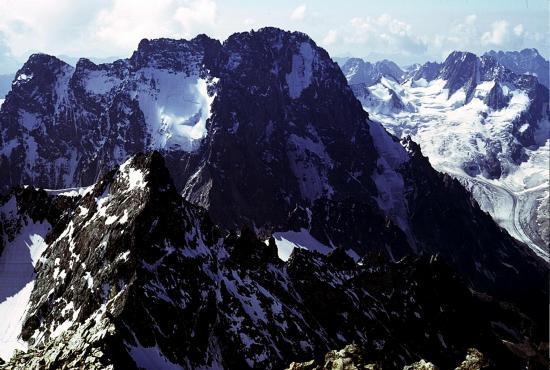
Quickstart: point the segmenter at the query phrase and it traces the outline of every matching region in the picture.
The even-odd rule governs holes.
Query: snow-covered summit
[[[371,63],[359,58],[350,58],[343,64],[341,68],[347,79],[350,84],[365,84],[368,86],[375,84],[383,77],[391,79],[398,82],[402,82],[406,74],[402,69],[393,62],[388,60],[384,60]]]

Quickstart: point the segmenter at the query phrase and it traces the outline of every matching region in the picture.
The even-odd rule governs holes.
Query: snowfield
[[[494,110],[487,106],[484,99],[494,85],[494,81],[486,81],[477,85],[471,100],[467,103],[464,88],[449,96],[443,79],[437,79],[428,83],[424,80],[410,81],[401,84],[383,77],[380,82],[367,88],[371,94],[364,98],[358,98],[374,120],[381,122],[387,130],[398,137],[410,136],[421,145],[422,150],[436,169],[456,177],[471,191],[483,210],[489,212],[498,223],[517,239],[527,244],[543,258],[548,259],[548,218],[549,180],[548,176],[550,145],[548,131],[550,126],[547,119],[539,123],[539,131],[535,134],[538,146],[524,149],[529,159],[518,165],[511,158],[510,145],[513,141],[512,122],[517,116],[527,109],[530,103],[529,98],[524,92],[505,85],[503,89],[510,99],[509,104],[501,110]],[[475,166],[485,158],[490,148],[498,145],[503,150],[497,155],[503,170],[499,178],[491,179]],[[392,90],[407,109],[395,108],[391,94]],[[464,168],[470,165],[473,167],[467,173]]]

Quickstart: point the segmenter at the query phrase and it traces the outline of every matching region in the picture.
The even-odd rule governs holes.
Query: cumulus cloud
[[[482,34],[481,40],[482,44],[486,45],[490,44],[499,46],[503,44],[507,35],[508,35],[509,26],[508,22],[503,20],[492,23],[491,30],[486,32]]]
[[[325,36],[322,41],[322,44],[329,46],[333,44],[337,41],[338,35],[337,31],[335,30],[329,30]]]
[[[517,24],[513,29],[514,34],[517,36],[522,36],[524,32],[524,28],[522,24]]]
[[[217,9],[215,1],[211,0],[193,0],[189,1],[157,0],[153,2],[138,2],[131,0],[115,0],[110,8],[102,10],[91,26],[95,31],[94,35],[97,42],[108,43],[118,50],[132,50],[142,38],[172,37],[181,38],[189,38],[198,33],[207,32],[213,28],[215,22]]]
[[[215,0],[103,0],[85,1],[63,0],[0,0],[0,71],[7,69],[13,71],[26,59],[29,53],[38,51],[56,55],[80,56],[101,58],[129,56],[142,38],[190,38],[202,32],[221,40],[234,32],[270,25],[288,29],[298,28],[316,38],[331,52],[342,53],[352,51],[356,55],[364,56],[374,53],[390,58],[413,59],[420,61],[434,57],[445,57],[451,50],[469,50],[480,53],[490,48],[515,49],[525,46],[542,48],[546,43],[549,34],[530,23],[514,22],[512,17],[503,19],[482,17],[471,14],[443,27],[437,26],[437,32],[429,33],[428,29],[411,20],[411,24],[387,14],[376,16],[345,18],[350,21],[326,22],[333,14],[326,14],[314,1],[306,6],[305,0],[297,2],[294,9],[287,8],[282,12],[264,12],[260,6],[249,8],[247,14],[235,13],[232,8],[239,4]]]
[[[446,33],[439,33],[429,40],[429,47],[431,51],[443,58],[447,56],[452,50],[475,50],[479,45],[480,38],[478,24],[477,25],[478,18],[476,14],[471,14],[450,25]]]
[[[536,41],[533,34],[528,33],[522,24],[518,24],[512,27],[508,21],[504,20],[498,20],[488,25],[480,26],[477,15],[471,14],[451,25],[446,33],[442,33],[435,36],[429,41],[429,48],[431,52],[438,54],[443,58],[447,56],[452,50],[466,50],[481,53],[485,52],[488,48],[509,49],[517,49],[523,47],[525,40]]]
[[[102,6],[106,6],[107,2],[100,0],[96,2],[79,2],[75,5],[74,1],[67,0],[49,1],[27,0],[0,0],[0,30],[3,34],[14,55],[21,56],[29,50],[41,50],[52,51],[54,45],[62,45],[66,48],[80,44],[84,35],[88,30],[86,26],[95,18]]]
[[[294,9],[291,13],[290,15],[290,19],[296,21],[300,21],[304,19],[305,17],[306,12],[307,8],[305,4],[302,4]]]
[[[533,39],[532,35],[528,33],[524,30],[523,24],[518,24],[513,27],[505,20],[498,20],[500,21],[493,22],[490,29],[482,34],[481,39],[481,44],[485,46],[492,46],[504,48],[519,48],[523,46],[525,37]]]
[[[80,1],[64,0],[47,1],[43,0],[0,0],[0,28],[13,54],[21,56],[31,51],[41,51],[53,54],[67,54],[93,56],[128,55],[137,45],[140,39],[160,37],[188,38],[200,33],[208,33],[215,29],[217,14],[217,5],[215,0],[159,0],[153,1],[115,0]]]
[[[354,18],[350,20],[351,29],[351,33],[343,39],[347,42],[354,44],[367,44],[375,50],[380,49],[385,50],[390,53],[423,54],[427,49],[426,41],[412,33],[412,28],[410,24],[394,18],[387,14],[384,14],[378,17]]]

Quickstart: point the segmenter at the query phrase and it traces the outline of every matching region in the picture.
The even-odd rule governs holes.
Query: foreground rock
[[[386,368],[374,363],[369,363],[365,357],[363,350],[358,346],[354,344],[345,346],[342,350],[336,351],[331,351],[326,354],[323,361],[312,360],[307,362],[297,363],[292,363],[286,370],[382,370]],[[483,355],[477,349],[468,349],[465,360],[454,370],[481,370],[489,367]],[[439,368],[430,362],[421,360],[410,365],[404,366],[402,370],[438,370]]]

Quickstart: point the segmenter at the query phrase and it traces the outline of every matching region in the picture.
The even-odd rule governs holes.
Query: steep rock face
[[[2,179],[4,188],[21,182],[52,188],[88,185],[116,163],[120,163],[131,153],[146,149],[160,149],[165,153],[177,187],[190,201],[208,207],[215,220],[228,227],[247,222],[261,226],[282,224],[295,205],[310,205],[320,197],[366,196],[377,193],[370,177],[377,158],[365,122],[366,115],[354,98],[336,64],[304,34],[287,33],[274,29],[263,29],[258,32],[232,35],[223,45],[204,36],[188,41],[161,40],[143,41],[131,59],[97,66],[86,60],[79,61],[75,70],[53,57],[35,54],[18,74],[18,81],[9,95],[0,114],[4,148],[0,161],[0,168],[8,175]],[[32,69],[43,64],[51,67],[48,75]],[[41,102],[30,106],[33,96]]]
[[[504,108],[508,105],[510,98],[504,94],[503,90],[500,83],[496,82],[489,92],[485,99],[485,104],[492,109],[497,110]]]
[[[37,190],[31,187],[21,187],[0,198],[0,315],[3,319],[0,325],[0,331],[2,335],[0,341],[0,358],[9,358],[15,349],[26,349],[25,343],[18,339],[26,309],[36,278],[36,268],[47,245],[47,236],[49,232],[56,229],[65,222],[63,215],[64,209],[74,206],[72,199],[64,196],[55,197],[49,196],[44,190]]]
[[[421,250],[429,250],[447,257],[449,262],[460,271],[462,276],[481,291],[489,291],[505,300],[515,301],[540,320],[547,321],[546,308],[539,305],[521,304],[532,297],[538,296],[537,301],[542,299],[549,293],[539,277],[548,277],[547,265],[529,249],[519,247],[513,239],[493,222],[488,214],[482,211],[472,197],[457,180],[448,175],[436,172],[429,164],[428,159],[423,156],[419,146],[406,137],[403,142],[413,157],[407,165],[405,177],[413,190],[407,195],[409,202],[418,205],[411,219],[411,226],[415,233],[423,243]],[[473,219],[477,220],[467,228],[456,228],[456,224],[463,224]],[[498,257],[487,254],[488,249],[499,250]],[[441,243],[438,235],[445,235],[446,242]],[[448,215],[437,219],[436,214]],[[518,276],[522,276],[522,282],[518,284]],[[451,199],[448,194],[453,194]]]
[[[475,54],[467,52],[457,52],[455,51],[450,54],[444,62],[440,71],[439,76],[446,81],[445,87],[448,91],[449,97],[453,95],[459,88],[464,88],[466,93],[466,101],[470,100],[472,94],[477,82],[479,79],[479,65],[478,60]]]
[[[297,248],[286,263],[277,258],[273,240],[263,244],[250,229],[224,235],[210,222],[204,211],[186,202],[177,194],[159,153],[136,156],[72,199],[72,204],[51,223],[58,225],[46,236],[47,244],[36,267],[37,275],[23,323],[21,338],[29,343],[28,353],[17,353],[4,368],[13,369],[40,367],[47,369],[76,367],[121,369],[144,368],[281,368],[291,362],[318,358],[328,351],[356,341],[365,351],[367,358],[388,368],[398,368],[423,358],[445,365],[459,363],[470,346],[478,348],[501,369],[516,368],[526,361],[501,342],[520,343],[526,337],[535,347],[540,339],[532,322],[513,308],[472,293],[445,264],[435,257],[406,258],[397,263],[390,262],[381,254],[368,255],[358,265],[340,248],[326,256]],[[53,194],[53,201],[67,197]],[[492,326],[496,319],[503,325]]]
[[[227,65],[217,85],[217,94],[214,102],[209,134],[196,155],[184,168],[188,171],[183,191],[185,198],[208,208],[216,222],[228,227],[245,222],[261,227],[278,226],[284,223],[290,211],[297,206],[311,206],[315,200],[325,197],[343,199],[352,196],[367,197],[377,191],[369,175],[375,167],[377,155],[365,123],[366,118],[341,74],[326,52],[318,47],[304,34],[287,34],[271,28],[253,34],[245,33],[232,36],[223,44],[228,56]],[[350,177],[350,173],[355,174],[355,180]]]
[[[410,77],[414,80],[418,80],[423,79],[427,81],[431,81],[435,79],[438,75],[441,69],[441,63],[433,62],[427,62],[423,64],[417,69],[412,72]]]

